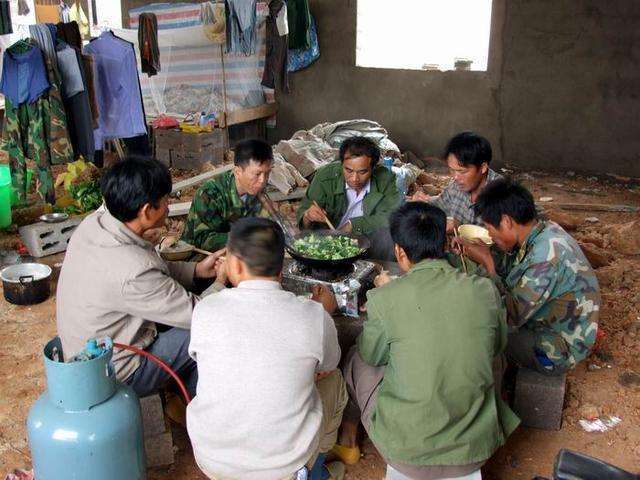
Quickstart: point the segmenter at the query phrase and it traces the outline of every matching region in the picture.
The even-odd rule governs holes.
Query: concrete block
[[[143,428],[145,438],[159,435],[167,431],[167,427],[164,416],[162,402],[159,394],[155,394],[140,399],[141,411],[142,414]]]
[[[545,430],[559,430],[562,423],[562,414],[566,385],[566,375],[556,376],[546,376],[534,371],[524,368],[520,368],[516,378],[514,409],[515,413],[520,417],[524,426],[537,428]]]
[[[75,229],[82,221],[82,217],[73,217],[63,222],[57,223],[48,223],[42,222],[36,223],[19,228],[19,232],[23,242],[28,250],[31,256],[38,258],[65,251],[69,241]]]
[[[171,465],[174,461],[173,437],[170,431],[153,436],[144,438],[147,468],[161,466]]]

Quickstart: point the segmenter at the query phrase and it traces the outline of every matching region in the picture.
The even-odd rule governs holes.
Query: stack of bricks
[[[172,464],[174,460],[173,440],[171,431],[167,424],[164,416],[162,402],[159,394],[151,395],[140,399],[142,415],[147,468],[151,467],[166,466]]]
[[[82,221],[83,217],[72,217],[65,221],[58,223],[49,223],[41,222],[21,227],[19,230],[20,235],[31,256],[38,258],[65,251],[72,234],[76,228]]]

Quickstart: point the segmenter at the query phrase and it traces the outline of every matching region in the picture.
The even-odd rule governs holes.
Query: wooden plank
[[[551,202],[544,205],[550,207],[556,207],[565,210],[587,211],[600,212],[612,212],[635,213],[640,211],[640,207],[628,205],[618,205],[596,204],[570,203],[555,203]]]
[[[170,217],[186,215],[188,214],[192,201],[184,202],[169,204],[169,212],[168,216]]]
[[[300,199],[305,195],[306,187],[300,187],[287,195],[285,195],[278,191],[266,193],[275,202]],[[169,206],[169,217],[187,215],[190,209],[191,201],[186,202],[182,202],[171,204]]]
[[[277,112],[277,103],[268,103],[252,108],[235,110],[227,113],[225,118],[227,126],[246,122],[263,118],[267,118],[273,115]]]
[[[233,164],[229,164],[227,165],[223,165],[213,170],[206,172],[185,180],[178,182],[174,184],[172,189],[172,193],[174,193],[192,186],[197,185],[220,174],[230,170],[233,168]]]
[[[276,202],[283,201],[296,200],[300,199],[304,197],[307,189],[307,187],[299,187],[294,190],[288,194],[284,194],[279,191],[266,192],[271,200]]]

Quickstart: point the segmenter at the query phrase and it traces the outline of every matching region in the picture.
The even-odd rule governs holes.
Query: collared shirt
[[[431,200],[430,203],[440,208],[446,213],[447,217],[451,217],[462,225],[469,224],[482,225],[481,218],[475,215],[474,204],[471,200],[471,194],[460,189],[454,179],[447,186],[440,195]],[[486,181],[488,183],[503,176],[489,168]]]
[[[197,463],[208,477],[244,479],[250,480],[287,478],[307,463],[318,445],[323,412],[321,400],[314,383],[314,372],[335,370],[341,357],[334,321],[318,303],[283,290],[278,282],[263,280],[250,280],[201,300],[194,311],[189,352],[198,365],[197,394],[187,409],[187,426]]]
[[[193,198],[190,210],[186,221],[182,239],[198,248],[214,251],[224,247],[232,224],[240,218],[251,217],[260,215],[262,211],[262,204],[257,197],[246,194],[241,197],[238,193],[233,172],[227,171],[204,183],[198,190]]]
[[[518,419],[503,401],[495,388],[492,367],[493,359],[505,349],[507,337],[505,312],[498,290],[487,277],[462,275],[445,260],[424,260],[417,264],[405,275],[381,287],[368,291],[367,318],[357,344],[362,359],[369,364],[386,368],[368,430],[373,441],[385,458],[395,462],[416,465],[467,465],[486,460],[502,445],[518,423]]]
[[[135,53],[132,44],[114,36],[112,32],[104,32],[97,38],[84,47],[84,52],[89,54],[93,57],[98,80],[96,84],[96,95],[99,109],[98,128],[94,131],[95,149],[102,150],[104,141],[116,138],[130,138],[147,133],[141,97]]]
[[[519,250],[505,259],[505,265],[500,269],[502,278],[495,278],[504,295],[510,323],[535,332],[537,337],[537,345],[555,365],[570,368],[586,357],[595,342],[601,301],[598,282],[593,270],[576,241],[558,225],[552,222],[540,221],[532,230]]]
[[[362,217],[364,215],[363,206],[364,197],[370,192],[371,181],[369,180],[363,188],[358,192],[345,183],[345,190],[348,204],[346,211],[340,223],[337,228],[341,228],[343,226],[352,218]]]

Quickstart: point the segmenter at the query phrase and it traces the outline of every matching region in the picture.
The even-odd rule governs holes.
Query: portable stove
[[[306,296],[310,294],[314,285],[325,285],[334,292],[340,312],[347,316],[359,317],[359,307],[365,300],[366,292],[373,287],[373,280],[378,272],[375,263],[364,260],[357,260],[351,267],[349,271],[336,272],[332,271],[311,269],[294,260],[285,259],[282,282],[283,288],[298,295]]]

